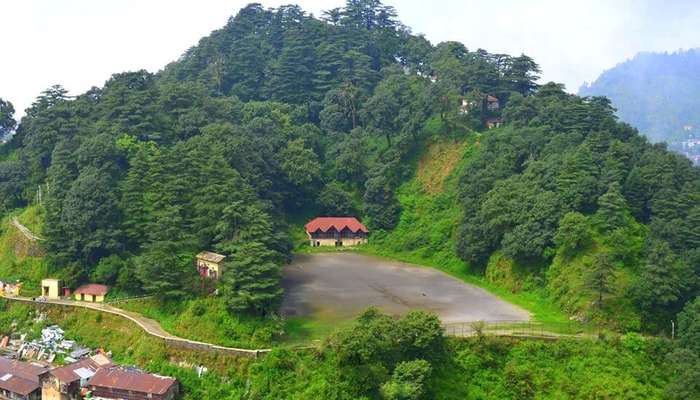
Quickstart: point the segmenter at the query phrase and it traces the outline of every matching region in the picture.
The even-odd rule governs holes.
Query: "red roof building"
[[[86,284],[77,288],[74,292],[74,296],[75,300],[83,301],[98,302],[103,302],[105,297],[109,290],[109,286],[98,284]]]
[[[87,383],[89,379],[97,373],[101,368],[107,368],[113,365],[110,359],[101,353],[96,355],[65,366],[56,368],[44,374],[41,378],[42,398],[49,399],[69,398],[74,399],[80,398],[80,393],[82,389]]]
[[[41,400],[41,394],[39,376],[48,371],[50,367],[40,364],[23,362],[0,357],[0,399]]]
[[[356,217],[317,217],[306,224],[305,228],[312,247],[323,246],[351,246],[359,244],[366,243],[367,239],[368,230]]]
[[[177,380],[173,378],[160,376],[146,373],[138,370],[121,367],[112,367],[98,370],[88,381],[88,385],[93,397],[105,399],[115,399],[144,400],[150,399],[161,400],[169,400],[173,399],[177,396],[178,390]]]

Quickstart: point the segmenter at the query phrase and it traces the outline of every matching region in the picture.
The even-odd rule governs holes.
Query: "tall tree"
[[[598,253],[588,267],[585,278],[586,286],[597,294],[597,305],[599,310],[602,310],[603,304],[604,296],[614,293],[614,284],[616,276],[616,272],[614,264],[609,254],[605,253]]]
[[[16,121],[13,119],[15,111],[13,105],[8,101],[6,101],[0,98],[0,142],[4,140],[14,129],[16,125]]]

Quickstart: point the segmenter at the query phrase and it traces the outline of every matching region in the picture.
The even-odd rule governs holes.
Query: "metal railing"
[[[472,322],[448,323],[443,325],[445,336],[468,337],[483,335],[498,336],[525,337],[552,338],[554,339],[570,337],[575,338],[594,337],[598,335],[598,330],[594,327],[588,326],[584,326],[576,321],[555,323],[551,322],[546,323],[534,321],[476,321]]]

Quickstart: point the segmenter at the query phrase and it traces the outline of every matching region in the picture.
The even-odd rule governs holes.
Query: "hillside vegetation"
[[[41,207],[32,206],[19,213],[9,214],[3,217],[0,226],[0,280],[11,282],[18,280],[23,282],[23,293],[29,295],[39,293],[39,281],[47,275],[48,267],[44,259],[45,252],[40,243],[29,239],[12,223],[12,218],[17,217],[18,221],[33,232],[41,232],[42,220],[42,214]]]
[[[455,42],[431,43],[402,24],[391,7],[374,0],[353,0],[316,18],[293,5],[270,9],[251,3],[157,74],[143,70],[117,73],[101,86],[71,97],[59,84],[43,91],[16,126],[11,103],[0,101],[0,136],[15,132],[0,148],[0,212],[2,216],[0,279],[25,279],[29,288],[45,275],[61,279],[71,288],[87,282],[108,283],[118,295],[152,295],[144,310],[176,333],[206,327],[195,336],[224,343],[271,343],[278,332],[278,309],[282,297],[281,268],[292,256],[297,226],[312,215],[356,215],[372,230],[368,251],[436,267],[483,286],[533,311],[540,320],[562,321],[569,318],[618,331],[670,336],[673,325],[678,342],[668,346],[679,364],[697,371],[700,299],[700,170],[686,159],[648,141],[634,128],[618,121],[611,101],[604,97],[568,95],[558,83],[539,83],[540,67],[529,56],[494,54]],[[231,398],[450,398],[449,390],[485,398],[659,397],[666,380],[654,367],[666,365],[653,346],[642,353],[635,335],[629,344],[496,344],[475,361],[468,352],[448,370],[425,348],[411,347],[434,342],[434,317],[423,315],[397,321],[372,312],[330,339],[328,351],[298,357],[280,350],[245,374],[230,373]],[[226,255],[223,276],[217,281],[201,279],[192,264],[195,253],[209,249]],[[16,214],[41,237],[42,259],[21,250],[22,240],[8,222]],[[675,373],[687,390],[696,390],[697,375]],[[572,381],[550,366],[569,363],[577,378]],[[412,344],[410,330],[429,331],[430,341]],[[300,333],[314,322],[296,321],[286,327]],[[591,377],[580,365],[604,368]],[[425,388],[411,385],[429,379]]]
[[[484,337],[466,340],[441,338],[438,320],[417,311],[398,321],[369,310],[351,325],[330,337],[318,351],[300,351],[278,348],[261,360],[239,359],[218,355],[170,349],[120,318],[85,310],[71,310],[54,306],[40,306],[50,321],[34,322],[34,307],[0,300],[0,332],[6,332],[12,321],[35,336],[46,323],[60,323],[69,337],[91,347],[106,347],[113,352],[117,362],[139,366],[153,372],[177,377],[183,388],[183,399],[396,399],[558,399],[562,398],[687,399],[692,393],[682,386],[683,378],[677,372],[689,366],[680,353],[665,357],[672,347],[669,341],[646,339],[636,334],[600,341],[564,341],[556,342],[524,341]],[[206,364],[210,372],[198,379],[193,367]]]

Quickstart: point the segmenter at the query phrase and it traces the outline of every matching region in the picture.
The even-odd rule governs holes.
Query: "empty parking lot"
[[[283,269],[283,281],[285,295],[282,307],[282,314],[288,317],[317,315],[329,319],[343,319],[352,318],[370,306],[376,306],[385,312],[396,315],[404,313],[411,309],[421,309],[434,312],[446,323],[477,321],[512,321],[529,319],[528,312],[497,297],[482,289],[465,283],[435,269],[415,266],[352,253],[328,253],[326,254],[302,255],[295,258],[294,262]]]

